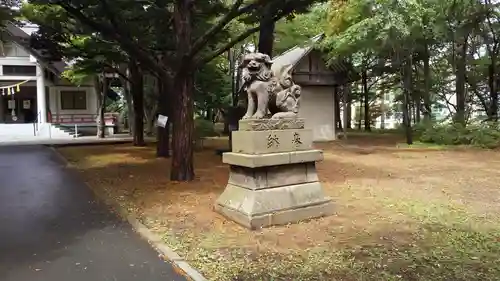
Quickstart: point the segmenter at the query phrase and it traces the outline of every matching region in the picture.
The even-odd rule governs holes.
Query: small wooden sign
[[[23,108],[26,109],[30,109],[31,105],[31,104],[30,100],[23,100]]]
[[[157,126],[165,128],[167,124],[168,120],[168,116],[165,116],[160,114],[158,117],[157,122]]]

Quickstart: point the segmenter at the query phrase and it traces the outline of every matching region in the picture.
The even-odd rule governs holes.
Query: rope
[[[20,86],[30,81],[32,79],[29,79],[18,83],[7,86],[2,86],[0,87],[0,91],[1,95],[14,95],[16,91],[17,92],[20,92]]]

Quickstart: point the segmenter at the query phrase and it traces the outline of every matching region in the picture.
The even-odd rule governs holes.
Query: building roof
[[[286,68],[291,71],[296,65],[314,49],[315,44],[322,40],[324,38],[324,34],[319,34],[312,38],[308,41],[302,46],[298,45],[286,51],[282,54],[272,59],[273,63],[272,68],[273,71],[278,71],[281,69]]]
[[[29,34],[19,27],[11,23],[8,23],[5,29],[10,36],[13,41],[19,45],[24,48],[42,64],[55,74],[59,76],[67,69],[68,65],[63,61],[51,62],[46,60],[43,56],[42,51],[35,49],[31,47],[30,42],[31,34]]]
[[[19,45],[27,50],[30,54],[38,60],[38,62],[59,77],[64,71],[68,69],[69,66],[70,65],[63,61],[49,61],[43,56],[43,52],[32,47],[30,43],[31,34],[28,34],[26,31],[12,23],[8,23],[5,27],[5,31],[9,34],[12,40]],[[119,95],[115,91],[110,88],[108,90],[108,97],[114,100],[119,100]]]
[[[309,53],[313,51],[318,43],[325,37],[324,32],[313,37],[302,45],[298,45],[286,51],[282,54],[273,58],[272,70],[279,73],[283,73],[283,71],[293,71],[294,67],[298,65],[301,60],[306,57]],[[359,76],[354,69],[352,65],[344,60],[335,60],[329,67],[335,74],[342,75],[346,75],[347,81],[353,81],[357,80]]]

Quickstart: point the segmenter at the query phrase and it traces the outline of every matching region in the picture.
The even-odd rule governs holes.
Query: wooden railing
[[[57,124],[75,124],[92,123],[96,123],[97,118],[97,114],[51,114],[49,122]],[[105,113],[104,119],[106,125],[113,125],[117,123],[118,118],[119,114],[117,113]]]

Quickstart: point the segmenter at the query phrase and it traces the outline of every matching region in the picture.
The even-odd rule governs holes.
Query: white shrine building
[[[37,26],[27,25],[20,27],[9,23],[0,34],[0,143],[5,140],[43,138],[74,138],[74,128],[80,127],[83,132],[85,128],[96,129],[97,105],[97,95],[92,79],[82,85],[74,85],[60,76],[68,66],[65,62],[52,62],[44,61],[40,51],[31,48],[29,41],[31,33],[36,31]],[[107,116],[106,124],[111,123],[112,116]]]
[[[338,61],[328,67],[323,57],[323,53],[315,48],[317,43],[323,39],[325,35],[321,34],[312,38],[303,44],[293,47],[282,54],[273,58],[273,69],[281,69],[287,66],[291,67],[290,72],[295,83],[302,87],[299,114],[300,117],[305,118],[305,128],[313,130],[313,141],[331,141],[336,139],[336,123],[335,92],[335,87],[357,79],[357,74],[349,63]]]

